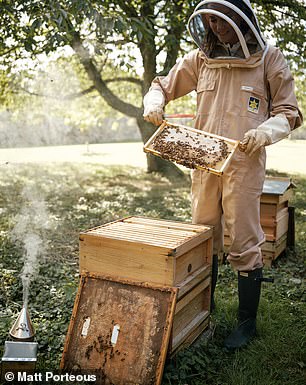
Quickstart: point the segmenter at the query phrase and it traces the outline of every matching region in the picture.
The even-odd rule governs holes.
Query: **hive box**
[[[277,211],[283,207],[288,205],[288,201],[292,198],[293,194],[293,189],[295,186],[291,179],[292,178],[278,177],[269,177],[267,176],[264,182],[263,191],[261,197],[261,203],[272,204]]]
[[[80,234],[80,272],[87,272],[136,281],[172,286],[176,286],[204,265],[210,265],[212,252],[212,229],[208,226],[188,224],[174,221],[160,220],[133,216],[103,225],[87,231]]]
[[[289,205],[289,200],[293,194],[293,188],[294,186],[290,178],[283,178],[267,177],[264,183],[260,206],[261,214],[261,222],[262,228],[266,236],[266,241],[274,242],[278,245],[281,243],[280,240],[284,235],[288,233],[289,213],[288,207]]]
[[[176,286],[178,289],[177,300],[173,322],[172,331],[168,351],[171,356],[172,356],[180,350],[190,345],[208,326],[210,318],[210,295],[211,273],[210,266],[204,265],[178,285]]]

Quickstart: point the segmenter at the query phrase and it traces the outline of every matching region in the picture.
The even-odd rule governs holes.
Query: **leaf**
[[[32,24],[31,27],[30,27],[33,32],[37,29],[41,27],[42,23],[43,23],[41,19],[35,19]]]
[[[26,50],[26,51],[31,52],[32,50],[32,41],[30,41],[26,40],[24,44],[24,46]]]

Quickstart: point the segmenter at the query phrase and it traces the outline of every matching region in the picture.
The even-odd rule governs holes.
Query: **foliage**
[[[181,55],[192,47],[190,38],[186,32],[185,24],[198,1],[193,0],[188,2],[182,0],[132,1],[93,0],[47,1],[17,0],[11,1],[3,0],[0,4],[2,9],[2,24],[0,24],[0,50],[1,60],[5,70],[13,71],[22,65],[26,65],[28,59],[55,52],[64,47],[71,47],[75,53],[87,76],[86,90],[95,90],[104,100],[106,104],[123,114],[136,119],[143,141],[147,141],[154,131],[154,127],[142,120],[142,97],[148,89],[153,78],[158,74],[162,75],[167,73]],[[292,0],[289,7],[288,2],[277,0],[254,0],[261,22],[292,62],[296,63],[296,73],[302,76],[304,72],[305,48],[305,31],[306,15],[302,0]],[[154,161],[148,157],[149,171],[174,170],[166,166],[160,158],[158,164],[153,165]],[[138,88],[131,97],[131,86]]]
[[[185,24],[198,1],[191,1],[187,3],[181,0],[171,1],[157,1],[149,3],[144,1],[132,2],[106,0],[102,1],[74,0],[67,2],[59,0],[51,2],[45,1],[16,0],[12,2],[3,0],[0,5],[3,11],[2,19],[0,52],[4,58],[22,58],[25,54],[24,50],[35,55],[42,52],[47,53],[65,45],[70,45],[74,34],[78,33],[87,44],[93,44],[96,54],[101,57],[113,51],[114,45],[119,59],[118,64],[121,69],[123,65],[133,73],[135,66],[135,51],[128,51],[127,47],[133,46],[139,49],[144,59],[143,43],[153,42],[151,60],[153,65],[158,54],[163,51],[168,54],[164,63],[160,62],[163,71],[167,71],[175,63],[178,53],[187,46],[183,42],[190,42],[190,38],[186,37]],[[275,38],[278,45],[303,67],[302,61],[305,57],[305,33],[306,12],[302,0],[285,1],[273,0],[268,1],[252,0],[264,28]]]
[[[177,59],[186,49],[190,49],[191,40],[186,33],[185,24],[198,1],[185,2],[181,0],[172,1],[132,2],[106,0],[102,1],[74,0],[68,2],[58,1],[43,1],[15,0],[14,2],[2,1],[2,9],[6,11],[1,29],[2,37],[0,48],[3,63],[12,68],[18,60],[30,56],[35,57],[39,54],[55,51],[64,46],[71,46],[77,54],[94,86],[107,103],[122,112],[134,117],[140,114],[139,108],[132,103],[124,103],[124,97],[116,98],[103,82],[109,76],[106,63],[111,61],[113,70],[111,77],[113,81],[117,78],[122,81],[121,71],[128,72],[130,76],[125,75],[126,80],[141,87],[142,93],[146,92],[152,79],[158,72],[167,73]],[[288,57],[297,63],[297,67],[301,72],[304,67],[305,49],[305,8],[300,0],[290,1],[290,10],[286,1],[265,1],[257,0],[253,2],[257,9],[259,19]],[[143,65],[138,66],[140,57]],[[99,82],[93,76],[104,80]],[[87,67],[89,62],[92,68]]]
[[[55,225],[51,228],[45,241],[47,248],[46,256],[41,260],[39,272],[31,284],[29,307],[32,319],[36,328],[39,347],[39,369],[58,369],[78,282],[78,236],[80,231],[129,215],[142,215],[190,222],[190,187],[188,182],[174,184],[157,174],[149,175],[140,169],[128,167],[109,167],[85,164],[81,167],[68,164],[55,166],[21,165],[16,166],[2,165],[0,169],[0,185],[1,189],[0,204],[0,282],[0,351],[2,349],[10,327],[22,305],[22,289],[19,276],[23,263],[23,251],[20,243],[13,242],[10,236],[23,203],[22,192],[24,185],[38,192],[46,204],[50,218]],[[213,315],[215,330],[212,340],[201,339],[193,346],[179,353],[175,360],[168,361],[164,372],[163,385],[244,385],[248,383],[254,385],[298,385],[302,383],[305,364],[303,360],[305,313],[303,293],[304,256],[306,251],[305,234],[306,177],[293,176],[296,187],[293,203],[296,209],[296,249],[279,258],[270,271],[266,270],[265,275],[275,277],[275,285],[264,284],[258,319],[259,336],[247,349],[230,355],[222,348],[222,342],[235,323],[237,300],[236,276],[227,264],[220,266],[216,295],[217,307]]]
[[[277,0],[268,1],[262,0],[257,0],[252,2],[256,4],[259,18],[266,27],[267,30],[276,41],[277,46],[279,46],[290,61],[296,63],[296,67],[305,75],[305,65],[306,43],[305,39],[306,19],[306,12],[304,0],[287,1]]]

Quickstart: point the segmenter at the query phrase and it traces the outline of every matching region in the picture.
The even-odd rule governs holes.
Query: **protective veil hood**
[[[262,61],[267,51],[267,45],[261,33],[257,19],[249,0],[206,0],[200,2],[195,9],[188,22],[188,30],[193,39],[205,56],[208,66],[213,67],[233,66],[242,67],[253,67],[259,65]]]

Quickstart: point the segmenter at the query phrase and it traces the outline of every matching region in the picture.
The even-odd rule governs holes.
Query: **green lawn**
[[[141,215],[190,222],[190,189],[189,182],[174,184],[157,175],[149,175],[139,169],[128,167],[102,167],[86,164],[74,166],[67,163],[54,166],[22,165],[15,166],[1,165],[0,173],[0,356],[11,325],[21,308],[23,295],[22,285],[19,276],[23,266],[23,250],[22,237],[16,237],[16,224],[25,216],[28,223],[21,229],[25,234],[34,231],[44,240],[41,246],[42,251],[38,256],[39,266],[30,286],[29,304],[32,320],[37,331],[36,338],[39,344],[39,369],[58,369],[78,282],[78,238],[79,232],[104,223],[130,215]],[[297,186],[293,203],[296,208],[296,251],[281,257],[265,275],[275,277],[275,284],[264,284],[258,319],[259,337],[243,351],[229,354],[222,347],[223,340],[235,323],[237,300],[236,277],[228,265],[221,265],[216,294],[217,307],[212,317],[216,329],[211,340],[200,339],[195,345],[178,354],[175,360],[167,362],[164,373],[163,385],[206,385],[301,385],[305,379],[305,336],[306,314],[303,299],[306,243],[305,238],[305,224],[306,178],[296,176],[292,178]],[[37,196],[41,206],[34,206],[28,196]],[[43,218],[47,215],[49,221],[48,228],[43,228]]]

